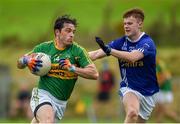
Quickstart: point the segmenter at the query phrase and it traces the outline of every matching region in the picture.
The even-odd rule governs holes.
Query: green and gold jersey
[[[34,48],[32,52],[36,53],[38,52],[42,52],[50,56],[51,60],[51,69],[47,75],[40,77],[40,78],[38,86],[39,89],[43,89],[49,92],[58,99],[61,100],[68,100],[71,94],[78,76],[77,74],[64,70],[61,69],[58,62],[61,59],[69,59],[71,63],[72,64],[78,67],[82,67],[82,68],[92,63],[92,62],[89,57],[87,52],[81,46],[74,42],[72,45],[68,47],[63,50],[58,49],[54,41],[48,41],[50,42],[45,42],[38,45]]]
[[[164,61],[162,61],[158,59],[157,58],[156,67],[156,73],[159,78],[161,78],[161,76],[158,76],[163,74],[165,77],[163,78],[166,78],[162,83],[161,87],[160,85],[160,90],[167,91],[171,91],[172,89],[171,82],[171,78],[170,73],[167,69],[164,63],[162,62]],[[163,79],[158,79],[161,80]]]

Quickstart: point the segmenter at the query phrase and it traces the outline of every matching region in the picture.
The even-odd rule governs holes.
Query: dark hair
[[[76,19],[72,18],[70,18],[70,15],[64,15],[62,16],[57,18],[54,24],[54,30],[58,29],[61,30],[63,28],[64,24],[64,23],[68,23],[72,24],[76,27],[77,27],[77,23]]]
[[[138,8],[134,8],[132,9],[131,9],[127,11],[123,14],[123,18],[126,18],[132,16],[135,18],[139,19],[143,22],[145,17],[144,14],[143,10],[142,10]]]

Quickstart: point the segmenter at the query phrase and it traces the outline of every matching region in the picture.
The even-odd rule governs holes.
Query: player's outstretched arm
[[[143,58],[144,56],[145,55],[141,52],[137,50],[134,50],[130,52],[116,50],[114,49],[111,50],[111,55],[117,58],[126,60],[132,62],[138,61],[139,60]]]
[[[111,47],[107,45],[105,45],[103,40],[99,37],[95,37],[96,42],[99,46],[104,52],[107,56],[109,56],[111,52]]]
[[[95,51],[89,52],[89,55],[92,60],[96,60],[96,59],[104,57],[106,55],[108,56],[111,55],[115,57],[120,59],[124,59],[128,61],[133,62],[137,61],[143,58],[144,56],[145,55],[141,52],[137,50],[134,50],[130,52],[116,50],[107,45],[105,45],[103,40],[101,38],[97,37],[95,37],[96,42],[99,46],[101,49]],[[104,52],[104,56],[103,55]]]
[[[106,55],[103,51],[102,49],[98,49],[98,50],[88,52],[89,56],[91,59],[91,60],[96,61],[94,60],[99,59],[105,57]]]
[[[107,45],[104,44],[103,40],[99,37],[95,37],[95,40],[97,44],[98,44],[101,49],[100,49],[93,51],[88,52],[89,55],[92,61],[93,60],[94,62],[94,60],[102,58],[106,56],[106,55],[109,56],[111,51],[111,48]]]

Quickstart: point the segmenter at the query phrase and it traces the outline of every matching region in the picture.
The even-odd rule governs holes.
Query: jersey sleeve
[[[38,44],[40,45],[36,45],[32,50],[25,54],[26,55],[32,54],[33,53],[42,52],[42,47],[41,49],[42,44]]]
[[[31,53],[36,53],[41,51],[41,49],[40,45],[36,45],[38,46],[35,46],[32,50],[25,54],[26,55],[33,54]]]
[[[117,39],[110,42],[107,44],[112,48],[117,50],[121,50],[121,49],[123,45],[123,43],[124,37]]]
[[[157,74],[163,71],[162,70],[162,69],[159,63],[156,63],[156,72]]]
[[[37,45],[32,49],[34,50],[31,50],[28,54],[41,52],[46,53],[50,47],[49,46],[50,42],[44,42],[42,43]]]
[[[35,53],[39,52],[43,52],[43,44],[38,44],[40,45],[35,46],[33,50],[31,50]]]
[[[156,54],[156,49],[154,44],[153,41],[149,40],[150,41],[144,41],[138,45],[137,44],[137,48],[136,49],[144,54],[144,56],[153,55],[151,54]]]
[[[91,59],[90,59],[88,54],[86,50],[84,48],[80,47],[79,48],[78,53],[78,57],[77,61],[79,66],[82,67],[86,67],[88,65],[93,63]]]

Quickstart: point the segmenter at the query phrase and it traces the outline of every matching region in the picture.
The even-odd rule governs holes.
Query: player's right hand
[[[65,69],[63,70],[67,70],[71,72],[75,72],[76,69],[74,65],[72,65],[69,59],[60,59],[59,62],[60,68]]]
[[[109,47],[109,46],[104,44],[103,40],[99,37],[95,37],[96,42],[97,42],[101,49],[105,52],[107,56],[109,56],[111,51],[111,47]]]
[[[26,67],[27,65],[31,72],[35,72],[40,70],[37,68],[42,67],[42,61],[35,58],[36,57],[27,56],[23,56],[22,59],[22,64],[26,65]]]

